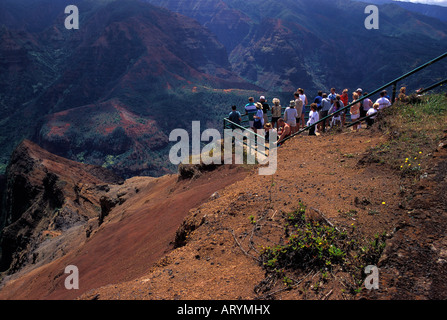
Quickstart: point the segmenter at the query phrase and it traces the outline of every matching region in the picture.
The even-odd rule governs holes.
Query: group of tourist
[[[249,97],[249,103],[245,106],[244,111],[248,118],[250,128],[255,132],[261,129],[265,129],[268,133],[272,130],[277,130],[279,143],[289,136],[306,127],[311,127],[309,130],[309,135],[316,135],[317,133],[324,133],[329,129],[335,126],[342,127],[346,125],[347,110],[336,113],[349,104],[349,98],[348,89],[344,89],[341,94],[337,94],[335,88],[331,89],[329,94],[319,91],[316,97],[310,105],[310,112],[307,122],[305,122],[305,107],[310,103],[303,89],[299,88],[293,95],[294,99],[290,101],[288,106],[284,112],[279,99],[275,97],[272,101],[272,107],[267,102],[265,96],[261,96],[257,103],[253,97]],[[360,88],[352,93],[351,103],[355,103],[350,108],[349,112],[353,123],[357,122],[359,119],[367,117],[366,122],[368,127],[372,125],[379,110],[389,107],[391,104],[390,98],[385,90],[380,93],[380,97],[374,104],[368,97],[357,103],[354,102],[369,94]],[[241,114],[234,105],[228,119],[237,125],[241,124]],[[405,98],[405,89],[403,86],[397,99],[401,100]],[[354,130],[358,131],[361,127],[361,123],[357,123],[352,126]],[[271,115],[271,120],[269,123],[269,112]],[[311,126],[317,123],[319,123],[315,126]]]

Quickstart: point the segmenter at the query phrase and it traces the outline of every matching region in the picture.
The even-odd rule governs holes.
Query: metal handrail
[[[346,126],[348,128],[349,128],[366,120],[370,119],[372,117],[377,116],[377,113],[373,113],[375,114],[372,114],[368,116],[366,116],[354,122],[353,122]]]
[[[432,85],[427,88],[420,91],[419,94],[422,94],[429,91],[434,89],[435,88],[439,86],[441,86],[445,83],[447,83],[447,78],[445,79],[440,81]]]
[[[253,131],[233,122],[225,117],[224,122],[224,134],[226,134],[225,129],[231,129],[227,127],[227,123],[231,125],[241,129],[248,132],[261,139],[264,140],[264,149],[270,151],[269,147],[265,145],[266,141],[265,136],[264,137],[260,135],[259,135]],[[242,138],[242,140],[239,139],[233,135],[233,137],[235,140],[240,142],[246,146],[267,157],[268,157],[267,153],[264,153],[254,148],[250,145]],[[253,142],[257,142],[252,140],[249,136],[245,136],[247,139]]]
[[[249,131],[249,132],[254,134],[255,136],[265,140],[265,137],[263,137],[260,135],[259,135],[253,131],[242,126],[233,122],[230,120],[226,118],[224,118],[224,129],[231,129],[225,124],[228,123],[231,125],[236,126],[236,127],[241,129],[245,131]]]
[[[304,109],[304,108],[308,108],[309,110],[310,106],[311,105],[307,105],[303,107],[303,113],[305,111],[307,114],[308,112],[309,111]],[[241,118],[248,118],[249,115],[247,114],[241,114]],[[283,106],[281,107],[282,111],[283,112],[288,108]],[[229,118],[224,118],[227,119]]]

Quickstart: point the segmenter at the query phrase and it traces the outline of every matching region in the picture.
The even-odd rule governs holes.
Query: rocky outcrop
[[[313,98],[319,90],[350,88],[350,92],[359,86],[365,89],[372,90],[383,84],[383,65],[392,65],[386,72],[391,80],[407,72],[423,61],[427,61],[446,51],[440,48],[438,44],[446,39],[445,23],[403,9],[396,5],[385,5],[380,8],[380,32],[376,33],[366,29],[363,24],[368,15],[362,15],[365,9],[365,3],[347,0],[339,1],[318,0],[310,1],[298,1],[218,0],[214,1],[200,0],[181,1],[175,0],[145,0],[152,3],[194,18],[212,31],[227,49],[232,68],[238,75],[269,91],[292,92],[300,87],[310,91]],[[423,42],[425,50],[421,52],[413,49],[414,39]],[[389,54],[387,39],[393,39],[393,54]],[[408,87],[418,85],[417,80],[407,79]],[[442,78],[441,73],[435,76],[432,72],[427,78]],[[439,73],[438,69],[429,71]]]
[[[25,140],[17,147],[12,156],[7,171],[6,195],[5,204],[1,219],[5,224],[0,237],[1,257],[0,271],[7,271],[13,273],[31,264],[36,264],[63,255],[66,251],[65,247],[53,248],[49,251],[41,250],[46,240],[59,236],[63,238],[65,234],[73,235],[66,231],[76,228],[91,228],[97,224],[102,213],[100,199],[108,189],[107,184],[122,184],[122,179],[104,168],[81,164],[56,156],[42,149],[32,142]],[[81,232],[82,237],[75,241],[82,241],[87,233]]]
[[[201,224],[201,220],[191,220],[181,225],[191,210],[210,200],[210,196],[229,185],[241,180],[249,173],[246,169],[233,166],[221,166],[211,171],[202,171],[193,179],[179,179],[179,175],[166,175],[160,178],[146,177],[134,177],[124,181],[106,169],[71,161],[51,154],[30,141],[25,141],[15,150],[8,168],[7,183],[7,204],[2,216],[8,221],[0,239],[0,245],[3,250],[0,289],[0,299],[74,299],[79,295],[92,289],[138,277],[175,247],[183,245],[187,235]],[[80,272],[80,290],[65,290],[63,273],[67,265],[76,265]]]
[[[165,0],[145,0],[155,5],[165,7],[172,11],[194,18],[216,35],[217,39],[226,47],[229,53],[249,34],[251,27],[255,24],[250,17],[246,15],[243,11],[233,7],[224,1],[220,0],[211,1],[201,0],[187,1]]]

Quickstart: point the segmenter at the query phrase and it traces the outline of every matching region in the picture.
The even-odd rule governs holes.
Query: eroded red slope
[[[111,284],[131,280],[143,275],[162,257],[170,250],[177,230],[191,209],[196,208],[208,200],[213,193],[245,177],[246,171],[240,168],[222,167],[212,172],[205,173],[196,179],[179,181],[177,175],[170,175],[159,178],[139,177],[127,180],[122,186],[110,186],[122,190],[138,190],[129,194],[125,202],[113,208],[102,224],[83,243],[66,255],[50,263],[31,271],[17,279],[9,281],[0,291],[0,299],[73,299],[92,289]],[[67,276],[64,271],[67,265],[76,265],[79,270],[79,290],[67,290],[63,284]]]

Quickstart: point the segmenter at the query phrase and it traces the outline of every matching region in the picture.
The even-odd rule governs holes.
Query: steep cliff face
[[[288,21],[277,19],[266,18],[261,23],[252,33],[250,38],[236,46],[232,52],[230,57],[234,67],[241,75],[263,87],[276,91],[293,92],[299,87],[306,85],[307,88],[319,85],[324,88],[327,75],[322,72],[325,67],[326,52],[330,50],[330,46],[321,40],[314,34],[295,21]],[[315,63],[319,68],[309,68],[309,62]]]
[[[270,91],[290,91],[302,87],[309,91],[328,90],[332,87],[339,89],[348,88],[354,90],[360,87],[372,90],[446,51],[446,47],[440,44],[447,36],[447,25],[442,21],[408,11],[394,4],[381,5],[379,9],[380,17],[379,30],[366,30],[365,25],[365,3],[347,0],[336,1],[322,0],[309,1],[305,0],[222,0],[218,1],[196,0],[187,1],[167,0],[145,0],[196,19],[202,24],[210,29],[227,48],[230,61],[235,72],[246,79]],[[431,70],[426,78],[442,78],[442,74],[437,70]],[[412,85],[411,80],[405,85]]]
[[[161,162],[155,163],[155,151],[165,148],[168,144],[168,138],[155,120],[143,118],[139,115],[127,110],[126,104],[116,98],[103,103],[93,104],[56,113],[46,116],[46,122],[40,131],[39,142],[42,147],[51,152],[58,154],[70,154],[80,162],[88,163],[109,168],[113,168],[116,173],[124,175],[130,172],[137,172],[144,169],[150,169],[154,171],[163,172]]]
[[[195,19],[210,30],[227,49],[229,53],[248,35],[252,27],[255,23],[244,11],[237,7],[230,6],[227,1],[219,0],[207,1],[209,0],[196,0],[192,1],[184,0],[144,0],[155,5],[167,8],[172,11],[177,12]]]
[[[32,55],[39,49],[39,43],[33,35],[23,30],[10,30],[3,26],[0,30],[0,71],[2,75],[0,79],[1,92],[0,97],[0,105],[2,112],[2,119],[14,114],[24,101],[32,99],[37,91],[45,86],[49,80],[49,77],[53,76],[52,70],[48,68],[41,62],[49,57],[43,55],[41,61],[37,61]]]
[[[235,166],[221,166],[212,171],[206,170],[192,179],[180,179],[180,175],[167,175],[159,178],[147,177],[136,177],[124,180],[104,168],[75,162],[55,155],[26,140],[15,151],[7,170],[6,199],[6,209],[0,218],[7,223],[0,236],[1,259],[0,281],[0,299],[72,299],[89,290],[112,283],[130,280],[143,274],[168,252],[173,249],[177,231],[189,211],[208,201],[213,193],[245,177],[248,170]],[[63,273],[67,265],[75,265],[80,269],[81,291],[65,289]]]
[[[101,197],[109,189],[108,184],[118,184],[124,182],[121,178],[100,167],[79,164],[51,154],[29,141],[25,140],[17,147],[12,156],[7,172],[6,201],[2,219],[6,225],[2,232],[0,241],[1,251],[1,271],[6,271],[13,273],[31,264],[39,264],[62,255],[66,253],[66,243],[62,247],[56,246],[48,250],[42,249],[42,245],[48,239],[58,236],[72,235],[68,230],[75,228],[88,230],[96,225],[101,212]],[[82,241],[82,236],[74,241]],[[84,231],[83,237],[88,237]]]
[[[6,176],[4,175],[0,175],[0,230],[3,229],[5,223],[6,215],[3,214],[4,210],[5,200],[6,196],[5,192],[6,188]],[[1,257],[1,252],[0,255]]]

